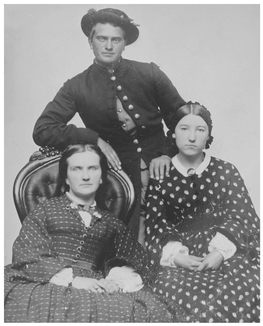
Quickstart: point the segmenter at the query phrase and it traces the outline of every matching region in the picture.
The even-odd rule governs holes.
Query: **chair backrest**
[[[59,186],[58,167],[58,163],[60,158],[60,154],[48,157],[40,152],[35,152],[31,157],[28,163],[21,169],[16,178],[14,183],[13,190],[14,201],[21,223],[31,210],[32,211],[37,204],[47,199],[57,196],[62,195],[63,191]],[[131,215],[135,197],[133,185],[126,173],[122,171],[116,172],[113,170],[109,170],[106,184],[98,190],[96,200],[99,206],[103,206],[114,214],[126,224],[128,224]]]

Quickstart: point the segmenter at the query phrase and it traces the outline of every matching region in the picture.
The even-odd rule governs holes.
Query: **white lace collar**
[[[172,158],[172,162],[174,166],[183,176],[188,177],[189,175],[189,168],[185,168],[180,162],[177,155],[176,155]],[[205,153],[205,157],[202,163],[195,169],[194,168],[195,174],[200,175],[206,168],[209,164],[211,159],[211,157],[209,154]]]

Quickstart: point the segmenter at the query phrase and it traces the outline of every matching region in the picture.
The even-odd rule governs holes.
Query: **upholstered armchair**
[[[28,214],[38,203],[50,198],[61,195],[64,190],[60,188],[58,180],[58,163],[61,155],[59,151],[54,151],[46,149],[40,149],[40,151],[34,152],[29,161],[20,171],[17,176],[14,183],[13,190],[14,201],[21,223]],[[107,183],[98,190],[96,200],[98,204],[105,207],[126,224],[127,224],[131,215],[134,201],[134,188],[127,174],[122,171],[117,173],[113,170],[109,170],[108,173]]]

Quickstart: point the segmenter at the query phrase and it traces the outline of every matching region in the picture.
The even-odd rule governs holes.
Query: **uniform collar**
[[[123,60],[121,56],[117,63],[113,64],[115,65],[111,67],[113,68],[108,68],[108,67],[101,64],[96,60],[96,57],[93,61],[94,65],[95,65],[102,68],[102,69],[110,71],[108,70],[111,70],[116,71],[118,68],[120,64]]]
[[[119,60],[112,69],[114,71],[110,72],[109,72],[108,68],[100,64],[96,61],[96,59],[93,60],[93,66],[94,68],[114,75],[114,74],[118,72],[118,74],[123,74],[126,68],[126,61],[121,57]]]

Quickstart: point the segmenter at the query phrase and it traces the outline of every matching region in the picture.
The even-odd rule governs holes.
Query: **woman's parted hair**
[[[205,107],[197,102],[188,102],[188,103],[178,109],[175,113],[172,120],[171,125],[172,130],[175,130],[175,128],[181,119],[186,116],[190,114],[194,115],[199,116],[207,123],[209,131],[209,138],[207,141],[205,148],[208,149],[210,146],[213,140],[212,131],[213,125],[212,121],[211,114]]]
[[[59,176],[61,188],[63,188],[67,191],[68,190],[68,186],[66,183],[68,164],[68,158],[77,153],[88,152],[93,152],[97,154],[99,156],[100,160],[100,164],[102,172],[102,184],[106,183],[107,179],[107,174],[108,168],[107,159],[98,146],[90,144],[77,144],[75,145],[71,145],[66,148],[63,152],[61,158],[59,162]]]

